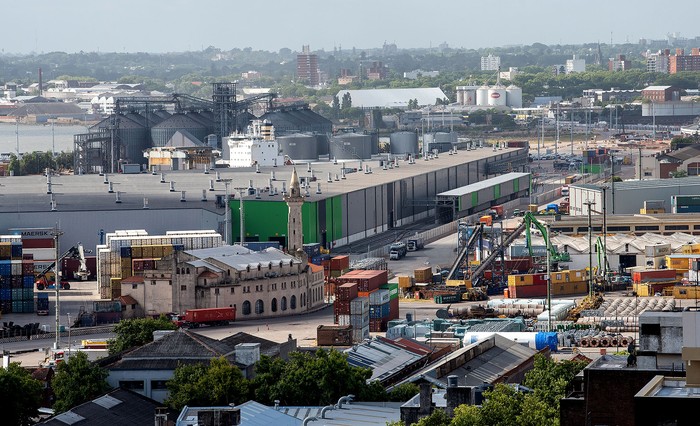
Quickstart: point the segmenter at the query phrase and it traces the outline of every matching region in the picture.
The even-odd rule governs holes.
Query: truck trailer
[[[201,325],[226,325],[235,320],[236,310],[234,307],[225,307],[221,308],[213,308],[191,309],[186,310],[183,315],[172,315],[171,319],[176,326],[180,327],[190,327],[195,328]]]

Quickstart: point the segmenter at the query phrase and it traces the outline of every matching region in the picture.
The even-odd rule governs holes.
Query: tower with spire
[[[295,167],[292,172],[289,188],[289,192],[283,197],[288,206],[287,246],[288,252],[293,255],[299,250],[303,250],[302,212],[302,207],[304,200],[301,194],[299,179]]]

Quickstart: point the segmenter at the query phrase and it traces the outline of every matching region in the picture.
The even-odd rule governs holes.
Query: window
[[[232,287],[230,289],[230,294],[235,294],[235,289],[236,288]]]
[[[286,296],[283,296],[281,300],[281,311],[286,311],[287,309],[287,300]]]
[[[608,231],[613,232],[626,232],[630,231],[630,227],[628,226],[608,226],[607,229]]]
[[[166,390],[167,388],[167,381],[165,380],[152,380],[151,383],[151,389],[154,390]]]
[[[665,228],[665,230],[688,230],[688,225],[666,225]]]
[[[138,285],[137,287],[137,284],[132,284],[132,289],[137,289]]]
[[[694,163],[689,163],[687,167],[687,172],[688,176],[696,176],[700,175],[700,163],[696,162],[692,162]]]
[[[190,268],[188,268],[190,267],[186,268],[186,274],[190,274]]]
[[[258,299],[255,303],[255,312],[256,314],[260,314],[264,313],[264,303],[262,300]]]
[[[156,281],[154,280],[152,280],[151,283],[151,285],[156,285]]]
[[[271,302],[271,311],[273,312],[277,312],[277,299],[275,298],[273,298]]]
[[[642,324],[641,327],[641,334],[644,335],[660,335],[660,324]]]
[[[251,312],[251,303],[248,301],[244,301],[242,306],[242,310],[244,315],[249,315]]]
[[[658,231],[660,227],[656,226],[646,226],[638,225],[635,227],[635,231]]]
[[[129,381],[125,380],[126,381],[119,381],[119,386],[120,388],[132,390],[137,391],[143,391],[144,389],[144,381],[140,380],[133,380]]]
[[[187,286],[185,285],[181,285],[181,291],[185,291],[187,290]]]
[[[292,295],[290,299],[290,309],[295,310],[296,308],[296,296],[294,295]]]

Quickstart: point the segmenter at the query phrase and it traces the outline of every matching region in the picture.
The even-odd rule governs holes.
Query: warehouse
[[[233,169],[132,174],[27,176],[9,177],[0,189],[0,234],[11,228],[47,228],[58,224],[64,233],[60,240],[61,247],[70,247],[81,241],[89,251],[104,240],[104,234],[117,229],[145,229],[151,234],[164,234],[168,231],[184,229],[210,229],[224,235],[234,232],[226,241],[237,241],[240,234],[240,194],[244,194],[244,229],[246,241],[286,240],[288,207],[281,198],[295,166],[304,187],[303,222],[304,241],[339,246],[400,226],[434,216],[436,194],[486,179],[508,171],[523,171],[527,165],[527,149],[512,148],[495,151],[482,147],[426,160],[409,161],[398,157],[390,163],[384,159],[307,163],[270,167]],[[231,197],[231,217],[226,218],[225,197],[227,190]]]
[[[573,216],[589,214],[585,203],[590,201],[594,203],[591,210],[601,212],[606,208],[608,213],[617,214],[639,214],[640,210],[645,208],[644,201],[662,201],[664,210],[669,213],[672,206],[671,199],[673,195],[700,195],[700,177],[696,176],[691,177],[653,180],[625,181],[612,184],[596,185],[574,184],[570,186],[570,214]],[[605,205],[603,205],[603,195],[605,195]]]

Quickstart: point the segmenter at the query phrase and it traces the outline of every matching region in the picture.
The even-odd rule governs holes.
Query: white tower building
[[[288,216],[287,239],[287,248],[289,253],[293,255],[299,250],[303,249],[302,213],[302,206],[304,202],[303,196],[301,195],[299,179],[295,167],[291,176],[288,194],[283,199],[287,203],[289,210]]]

